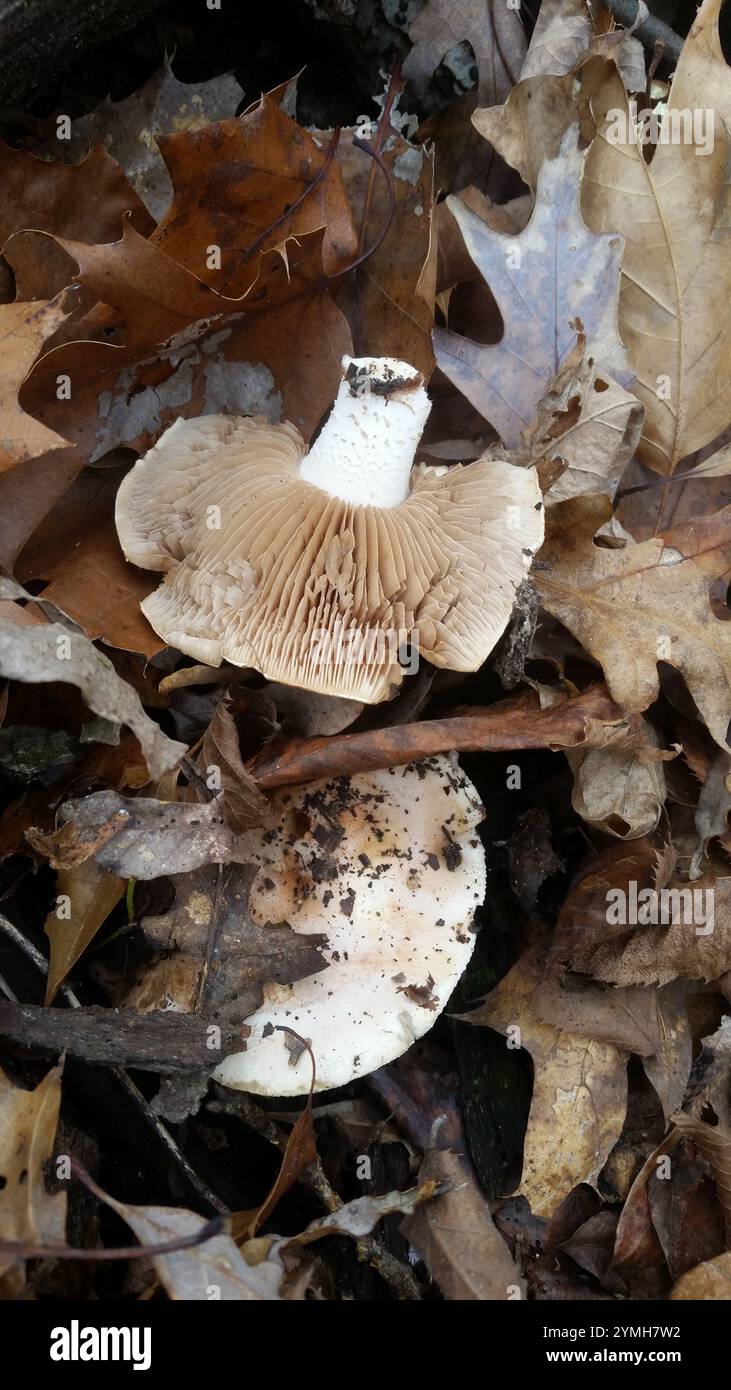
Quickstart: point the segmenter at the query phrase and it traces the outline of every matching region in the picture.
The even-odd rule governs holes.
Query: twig
[[[195,1171],[169,1132],[150,1108],[145,1098],[135,1084],[121,1067],[113,1066],[107,1072],[116,1080],[136,1107],[140,1109],[146,1121],[168,1153],[171,1159],[183,1172],[187,1181],[203,1202],[221,1214],[228,1215],[228,1209]],[[0,928],[36,966],[45,977],[48,972],[48,963],[40,951],[0,912]],[[78,1009],[82,1007],[78,998],[70,987],[62,984],[60,991],[72,1008]]]
[[[670,62],[677,63],[683,48],[683,39],[662,20],[649,13],[646,20],[635,28],[633,33],[647,48],[652,49],[658,41],[664,45],[665,55]],[[638,0],[600,0],[603,5],[612,15],[615,20],[629,28],[635,23],[639,9]]]

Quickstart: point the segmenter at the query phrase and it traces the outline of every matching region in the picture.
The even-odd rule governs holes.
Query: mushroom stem
[[[390,358],[345,358],[343,362],[344,376],[331,413],[315,442],[300,466],[300,477],[331,495],[349,503],[386,508],[397,506],[409,496],[411,471],[417,446],[430,410],[430,404],[420,372],[409,364]]]

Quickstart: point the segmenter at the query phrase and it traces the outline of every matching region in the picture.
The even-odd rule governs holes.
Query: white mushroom
[[[309,1091],[312,1063],[292,1034],[308,1040],[316,1061],[318,1090],[340,1086],[396,1058],[433,1025],[469,961],[474,946],[473,917],[485,891],[485,854],[476,829],[484,813],[476,792],[454,757],[440,756],[406,767],[342,777],[277,794],[275,805],[282,819],[275,830],[246,833],[252,861],[259,865],[249,903],[254,920],[261,924],[285,921],[299,934],[326,934],[328,967],[291,985],[266,984],[263,1005],[246,1021],[251,1030],[245,1050],[226,1057],[214,1077],[227,1086],[265,1095],[298,1095]]]
[[[420,373],[393,359],[344,359],[345,376],[331,414],[308,454],[295,426],[239,417],[211,416],[176,422],[132,469],[119,489],[115,514],[119,538],[128,560],[144,568],[166,572],[165,582],[141,604],[151,625],[165,641],[199,661],[249,666],[282,683],[371,703],[387,698],[403,678],[403,650],[408,646],[436,665],[466,672],[480,667],[507,624],[517,588],[543,538],[543,510],[535,471],[488,458],[442,470],[411,470],[416,447],[430,407]]]

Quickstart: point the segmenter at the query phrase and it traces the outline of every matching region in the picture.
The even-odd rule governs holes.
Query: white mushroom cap
[[[215,1079],[228,1086],[264,1095],[300,1095],[310,1090],[311,1064],[308,1053],[292,1046],[292,1035],[276,1030],[286,1027],[310,1042],[316,1063],[318,1091],[340,1086],[398,1057],[434,1024],[468,963],[474,946],[473,917],[485,894],[485,854],[476,829],[484,813],[476,791],[453,757],[441,756],[411,766],[334,779],[279,793],[275,801],[282,818],[275,831],[251,831],[247,835],[253,861],[260,865],[249,900],[252,916],[260,924],[285,920],[299,934],[326,934],[328,967],[291,985],[266,984],[263,1005],[246,1021],[252,1031],[244,1051],[229,1056],[216,1068]]]
[[[166,642],[201,662],[255,667],[272,681],[370,703],[387,698],[403,679],[402,650],[411,643],[432,664],[466,672],[479,668],[507,625],[516,590],[543,538],[543,509],[535,470],[516,467],[506,461],[484,459],[445,471],[411,470],[414,448],[429,405],[419,374],[406,364],[384,359],[346,359],[346,377],[329,419],[308,456],[295,426],[239,417],[213,416],[175,423],[129,473],[117,493],[117,531],[127,559],[144,568],[167,571],[164,583],[141,604],[150,624]],[[377,457],[380,494],[367,504],[353,499],[357,492],[374,495]],[[367,393],[350,393],[360,371],[371,384]]]

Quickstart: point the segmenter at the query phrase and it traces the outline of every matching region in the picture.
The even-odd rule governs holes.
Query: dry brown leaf
[[[213,718],[204,736],[200,758],[207,786],[213,791],[222,791],[222,806],[227,823],[237,834],[250,827],[269,824],[270,810],[267,800],[243,765],[235,716],[235,703],[232,695],[224,695],[217,705]]]
[[[573,496],[602,491],[613,497],[623,472],[633,456],[641,433],[643,409],[635,397],[618,385],[608,374],[598,370],[592,358],[586,356],[582,336],[539,403],[534,421],[524,433],[519,457],[536,466],[547,507]]]
[[[151,776],[158,777],[177,763],[186,750],[186,745],[172,740],[147,716],[137,693],[118,676],[111,662],[82,635],[68,630],[59,624],[27,627],[0,619],[0,672],[10,679],[34,684],[64,681],[77,686],[86,705],[93,713],[114,724],[129,726],[138,739]]]
[[[53,1156],[61,1099],[61,1067],[51,1069],[34,1090],[25,1090],[15,1084],[0,1070],[0,1239],[14,1243],[64,1245],[67,1199],[64,1190],[52,1195],[46,1191],[44,1167]],[[0,1272],[7,1298],[21,1294],[24,1283],[22,1261],[0,1249]]]
[[[524,954],[483,1004],[469,1014],[462,1015],[463,1021],[488,1026],[506,1034],[513,1046],[519,1045],[530,1051],[534,1066],[533,1094],[524,1150],[520,1192],[527,1198],[534,1214],[548,1216],[579,1182],[593,1183],[622,1131],[627,1105],[627,1056],[613,1045],[542,1022],[539,1003],[546,973],[541,955],[535,948]]]
[[[172,205],[152,237],[158,249],[224,295],[235,298],[247,293],[257,279],[259,256],[284,245],[290,239],[325,229],[322,259],[325,272],[336,273],[351,261],[357,249],[353,221],[337,160],[328,157],[329,137],[311,134],[285,114],[271,93],[240,117],[162,136],[158,142],[174,188]],[[209,267],[208,245],[221,247],[221,269]]]
[[[566,755],[574,777],[572,804],[574,809],[588,824],[618,838],[631,840],[650,834],[656,829],[663,811],[666,793],[665,779],[661,760],[643,757],[643,749],[636,747],[625,749],[612,749],[567,750]],[[644,721],[647,752],[657,753],[656,738],[648,723]]]
[[[533,576],[545,607],[577,637],[587,652],[605,667],[609,688],[615,700],[626,712],[643,711],[657,698],[659,687],[657,661],[665,660],[680,671],[713,737],[724,748],[731,709],[731,635],[729,625],[715,616],[709,600],[709,575],[726,571],[731,553],[731,507],[682,529],[618,550],[598,547],[593,540],[598,529],[611,518],[611,506],[607,498],[594,494],[561,502],[547,512],[547,537]]]
[[[655,888],[657,850],[646,840],[638,840],[625,847],[613,846],[603,852],[573,886],[561,910],[551,949],[554,961],[596,979],[621,986],[667,984],[677,978],[714,981],[731,968],[731,879],[708,876],[690,884],[679,879],[658,886],[670,895],[666,900],[667,924],[662,923],[663,899],[647,892]]]
[[[56,884],[56,904],[46,920],[45,931],[50,943],[50,957],[45,1000],[45,1005],[50,1005],[67,975],[125,892],[125,883],[120,879],[106,873],[98,867],[94,861],[87,861],[82,865],[59,871]]]
[[[519,14],[512,8],[486,0],[428,0],[411,25],[409,32],[413,47],[403,66],[403,73],[420,91],[428,84],[434,72],[450,50],[465,40],[472,46],[478,68],[478,99],[484,103],[497,101],[507,94],[517,78],[526,49],[526,41]]]
[[[18,557],[14,571],[21,583],[43,582],[43,597],[83,627],[87,636],[123,650],[137,652],[150,659],[165,646],[142,614],[140,604],[155,585],[147,573],[125,563],[114,522],[114,503],[119,482],[119,470],[100,471],[87,468],[57,500]]]
[[[66,446],[69,442],[63,435],[44,425],[27,413],[19,404],[18,393],[44,342],[67,318],[67,297],[63,292],[51,300],[0,304],[0,417],[2,421],[0,443],[0,474],[35,456]]]
[[[672,1117],[675,1128],[692,1142],[709,1165],[715,1182],[719,1200],[724,1212],[727,1239],[731,1240],[731,1130],[720,1124],[712,1125],[686,1113],[678,1113]]]
[[[731,383],[726,305],[729,272],[724,229],[728,219],[730,185],[727,164],[727,127],[731,104],[731,80],[718,39],[717,21],[721,0],[704,0],[699,16],[686,41],[668,98],[665,122],[713,111],[713,129],[703,134],[704,148],[683,137],[656,144],[650,164],[644,158],[641,144],[615,138],[616,112],[627,114],[627,98],[620,77],[608,65],[604,83],[591,104],[599,131],[588,153],[582,192],[582,211],[594,230],[621,232],[626,239],[619,330],[633,353],[637,375],[635,389],[647,412],[639,457],[657,471],[667,475],[685,457],[716,439],[731,418]]]
[[[505,1242],[495,1226],[488,1206],[469,1168],[454,1151],[432,1149],[425,1157],[420,1170],[419,1183],[447,1184],[449,1190],[436,1197],[403,1222],[402,1230],[425,1264],[431,1277],[446,1299],[464,1301],[502,1301],[519,1299],[525,1297],[525,1282]]]
[[[77,165],[37,157],[25,149],[11,149],[0,141],[0,177],[3,189],[3,205],[0,211],[0,245],[13,266],[13,245],[4,246],[14,233],[29,228],[52,232],[64,237],[98,242],[113,241],[121,235],[124,218],[129,215],[132,225],[145,237],[156,225],[115,159],[98,143]],[[56,267],[38,260],[32,270],[32,281],[18,286],[17,299],[48,299],[57,294],[69,283],[68,278],[44,274],[48,269],[63,269],[64,260]]]
[[[503,105],[476,109],[472,118],[475,128],[520,175],[524,182],[532,189],[536,189],[540,170],[544,162],[556,158],[566,131],[577,119],[579,113],[573,97],[574,77],[568,73],[564,76],[526,76],[516,85]]]
[[[670,1300],[683,1301],[731,1300],[731,1252],[719,1254],[715,1259],[704,1262],[688,1271],[680,1277],[669,1295]]]
[[[584,0],[542,0],[540,9],[526,57],[520,76],[522,80],[530,77],[568,73],[588,46],[592,36],[591,17]]]
[[[436,283],[436,241],[431,233],[434,198],[434,158],[430,149],[409,143],[398,131],[380,121],[373,144],[391,177],[390,191],[382,172],[357,148],[345,145],[341,152],[349,197],[359,227],[361,252],[376,244],[389,215],[389,191],[393,192],[394,212],[386,237],[355,273],[347,294],[348,314],[356,355],[388,355],[416,366],[428,379],[435,363],[431,341]]]

